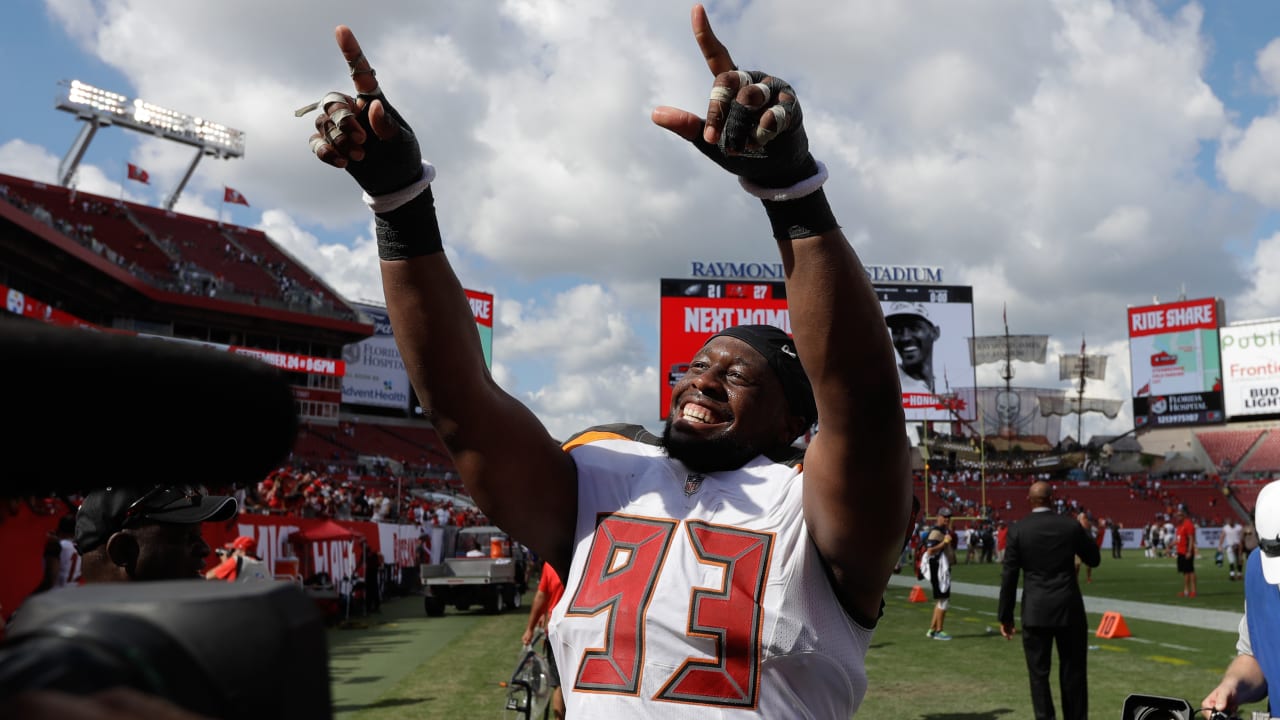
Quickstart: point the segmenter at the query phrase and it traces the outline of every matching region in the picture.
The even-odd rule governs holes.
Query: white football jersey
[[[840,605],[804,523],[801,494],[803,474],[796,468],[759,457],[737,471],[705,474],[691,473],[656,446],[598,433],[590,442],[572,448],[579,479],[576,545],[564,595],[553,610],[549,626],[569,717],[628,718],[813,718],[847,720],[858,708],[866,689],[864,658],[874,630],[853,622]]]

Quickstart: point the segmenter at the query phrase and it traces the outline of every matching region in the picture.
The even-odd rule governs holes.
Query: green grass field
[[[330,660],[334,708],[339,719],[503,718],[504,687],[520,653],[520,635],[527,620],[527,609],[496,616],[450,610],[444,618],[425,618],[420,598],[411,597],[388,601],[382,614],[330,631]],[[891,587],[867,662],[869,690],[857,717],[927,720],[987,720],[1025,718],[1031,714],[1026,672],[1020,641],[1006,641],[998,634],[995,599],[954,593],[946,625],[955,640],[943,643],[925,638],[933,603],[907,603],[909,587]],[[1125,617],[1132,638],[1102,639],[1089,635],[1090,718],[1117,720],[1124,698],[1133,693],[1180,697],[1196,705],[1215,685],[1234,654],[1235,634]],[[1147,559],[1138,551],[1116,561],[1107,556],[1084,591],[1087,596],[1239,612],[1243,605],[1243,585],[1227,581],[1226,571],[1205,560],[1198,561],[1199,591],[1197,599],[1176,598],[1182,584],[1171,559]],[[999,565],[956,565],[954,581],[995,586],[999,583]],[[1096,628],[1101,614],[1090,614],[1091,627]]]

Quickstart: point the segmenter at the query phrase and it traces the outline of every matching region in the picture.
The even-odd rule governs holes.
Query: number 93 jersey
[[[804,524],[801,495],[803,476],[801,469],[760,456],[736,471],[692,473],[656,446],[609,433],[587,433],[569,444],[578,469],[578,510],[574,553],[564,595],[552,612],[549,628],[569,717],[630,718],[806,718],[847,720],[856,710],[866,690],[864,658],[874,630],[854,622],[842,609]]]

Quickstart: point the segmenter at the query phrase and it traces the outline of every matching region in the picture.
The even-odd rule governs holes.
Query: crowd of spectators
[[[234,299],[237,293],[253,305],[269,299],[291,308],[305,308],[312,312],[321,312],[355,320],[355,314],[310,289],[288,273],[288,265],[283,261],[268,262],[258,254],[249,253],[227,242],[224,248],[229,257],[247,265],[256,265],[274,279],[277,293],[271,297],[238,290],[232,293],[225,276],[203,267],[183,255],[183,247],[195,241],[188,239],[177,241],[171,236],[153,237],[130,215],[127,205],[119,200],[106,202],[95,197],[78,197],[74,188],[68,192],[68,214],[111,216],[128,220],[139,227],[134,238],[114,238],[111,245],[98,238],[93,223],[65,219],[60,213],[26,197],[8,184],[0,183],[0,199],[24,211],[116,265],[156,287],[185,294]],[[159,277],[143,268],[135,259],[130,259],[119,243],[127,239],[134,253],[147,252],[151,247],[165,255],[170,277]],[[235,232],[236,226],[226,226],[228,232]]]
[[[1054,476],[1046,472],[1011,473],[995,472],[984,477],[988,488],[1030,487],[1033,482],[1040,480],[1051,482],[1055,486],[1054,509],[1059,514],[1085,515],[1093,522],[1111,515],[1113,508],[1087,508],[1080,498],[1084,488],[1115,487],[1127,488],[1128,499],[1153,506],[1151,522],[1161,524],[1171,521],[1177,512],[1184,511],[1198,526],[1220,526],[1231,512],[1224,499],[1227,494],[1227,485],[1218,475],[1196,472],[1156,475],[1150,473],[1104,474],[1085,480]],[[1022,511],[1007,494],[1002,503],[982,505],[978,488],[983,479],[979,472],[965,468],[957,470],[930,470],[928,491],[934,502],[948,507],[959,516],[985,518],[995,522],[1016,519]],[[1178,494],[1179,489],[1215,490],[1198,505],[1192,506]],[[924,484],[924,473],[917,471],[914,478],[917,488]]]
[[[423,527],[455,525],[461,527],[487,524],[487,520],[465,496],[455,495],[456,500],[445,498],[451,495],[449,489],[413,478],[384,475],[367,480],[344,472],[333,473],[289,465],[279,468],[254,486],[234,490],[244,512],[287,515],[299,517],[410,523]]]

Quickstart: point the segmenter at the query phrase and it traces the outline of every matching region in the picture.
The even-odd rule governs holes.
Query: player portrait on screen
[[[899,375],[903,393],[935,394],[936,388],[933,360],[933,348],[941,333],[939,326],[933,323],[927,305],[917,302],[896,302],[891,304],[886,315],[886,321],[891,333],[893,345],[899,361]]]

